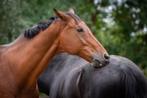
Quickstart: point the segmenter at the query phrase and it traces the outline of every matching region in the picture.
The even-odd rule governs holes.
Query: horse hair
[[[58,17],[55,16],[50,18],[46,21],[43,21],[39,23],[36,25],[35,25],[32,27],[26,30],[25,29],[24,36],[27,38],[32,38],[38,34],[39,32],[44,30],[49,27],[52,22]]]
[[[36,36],[39,32],[44,30],[49,27],[52,22],[59,17],[55,16],[50,18],[49,17],[48,21],[43,21],[39,23],[36,25],[35,25],[32,27],[26,30],[25,29],[24,36],[27,38],[32,38]],[[65,13],[70,16],[74,19],[76,20],[74,21],[79,21],[80,19],[78,16],[70,13]]]
[[[129,60],[128,59],[117,56],[121,61],[114,61],[118,63],[110,64],[110,66],[105,66],[107,67],[103,68],[99,71],[97,71],[96,77],[94,77],[95,80],[93,80],[95,82],[89,82],[89,88],[91,88],[91,97],[89,98],[147,98],[147,82],[146,78],[141,71],[134,63]],[[94,76],[92,74],[90,75],[89,71],[91,69],[87,68],[88,70],[84,71],[85,73],[83,74],[85,74],[83,78],[92,81],[92,79],[89,79],[90,76]],[[84,82],[86,80],[83,80],[83,84]],[[99,78],[97,81],[96,80],[98,78]],[[106,77],[105,78],[105,79],[102,78]],[[100,85],[95,85],[98,84]],[[85,85],[87,85],[86,83]],[[102,81],[99,81],[100,80]]]

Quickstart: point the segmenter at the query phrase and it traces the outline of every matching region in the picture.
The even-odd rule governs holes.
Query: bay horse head
[[[74,12],[71,8],[67,13],[60,11],[59,11],[55,9],[56,16],[60,18],[56,20],[56,22],[59,21],[63,23],[64,27],[60,32],[61,32],[58,38],[59,42],[59,46],[58,48],[59,52],[63,52],[63,51],[67,52],[71,54],[78,55],[83,58],[90,62],[95,61],[97,61],[98,65],[102,66],[103,65],[104,65],[109,62],[108,61],[109,57],[107,52],[103,46],[101,44],[94,36],[91,31],[85,23],[85,22],[80,19]]]

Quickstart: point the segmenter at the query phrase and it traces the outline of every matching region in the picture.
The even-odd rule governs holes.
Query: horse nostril
[[[104,54],[104,58],[107,59],[111,58],[110,57],[108,54]]]
[[[105,60],[104,62],[104,66],[105,65],[109,64],[109,60]]]

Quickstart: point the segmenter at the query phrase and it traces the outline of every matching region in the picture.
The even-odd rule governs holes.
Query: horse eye
[[[77,31],[79,32],[83,32],[85,31],[81,28],[78,28]]]

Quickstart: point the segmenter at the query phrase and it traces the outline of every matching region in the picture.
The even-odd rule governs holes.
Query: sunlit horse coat
[[[47,69],[40,77],[38,81],[40,91],[45,93],[51,97],[48,98],[147,98],[147,81],[141,70],[132,62],[129,60],[123,57],[111,55],[110,57],[110,61],[109,65],[106,66],[99,69],[97,69],[91,66],[84,60],[76,56],[74,56],[66,54],[60,54],[55,57],[49,65]]]

